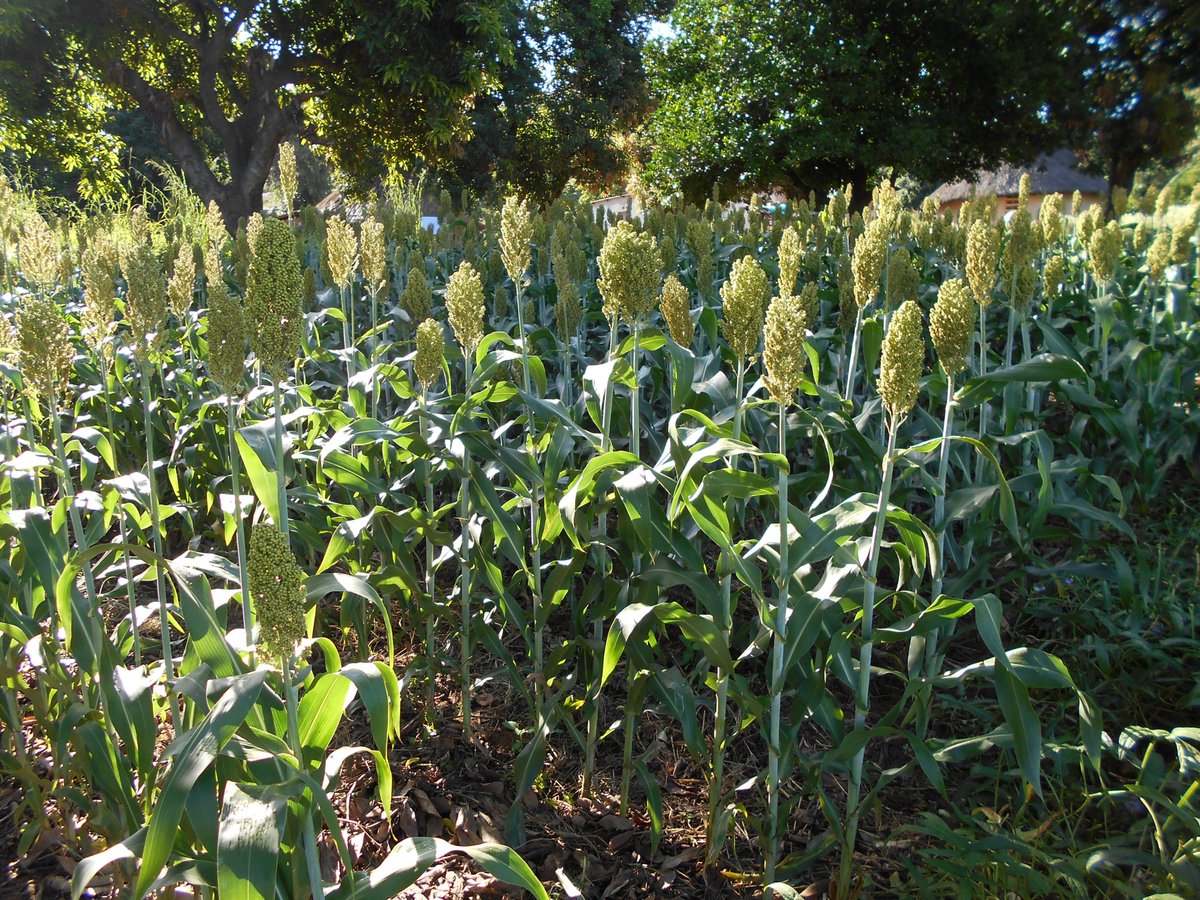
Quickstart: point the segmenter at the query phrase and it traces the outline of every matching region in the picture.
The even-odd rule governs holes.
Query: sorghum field
[[[995,198],[975,198],[953,222],[928,205],[914,211],[886,181],[866,205],[842,191],[769,216],[756,205],[650,210],[643,221],[601,221],[571,196],[539,211],[513,197],[497,210],[443,200],[437,232],[420,228],[420,184],[396,184],[355,223],[307,209],[283,219],[254,216],[234,236],[180,185],[168,194],[161,219],[140,207],[56,216],[8,181],[0,198],[5,288],[0,325],[0,538],[0,852],[18,894],[140,897],[179,884],[221,898],[455,896],[525,890],[536,897],[775,896],[1196,896],[1200,891],[1197,454],[1200,352],[1196,221],[1132,214],[1057,197],[994,225]]]

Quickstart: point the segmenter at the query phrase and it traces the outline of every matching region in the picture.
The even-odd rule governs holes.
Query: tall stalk
[[[604,640],[604,621],[599,615],[593,618],[592,640],[596,648],[592,683],[589,692],[589,709],[586,728],[584,765],[582,775],[581,792],[583,796],[591,796],[592,779],[594,774],[596,749],[598,740],[599,722],[600,674],[602,668]],[[601,400],[601,453],[607,453],[611,448],[610,430],[611,416],[612,386],[610,377],[606,383],[605,395]],[[606,361],[611,360],[616,349],[616,320],[610,320],[610,339]],[[607,534],[607,516],[601,516],[599,523],[601,538]],[[603,549],[596,549],[597,565],[601,562]]]
[[[933,581],[930,593],[930,601],[936,601],[943,591],[945,565],[946,524],[945,520],[946,490],[948,475],[950,441],[953,432],[954,390],[954,376],[947,374],[947,386],[939,452],[933,528],[936,535],[938,557],[940,564]],[[935,631],[926,638],[923,656],[923,665],[926,682],[922,706],[916,734],[923,739],[928,726],[931,709],[931,683],[941,662],[940,645],[944,639],[950,636],[952,625],[948,625]]]
[[[726,745],[728,694],[730,673],[719,666],[716,672],[716,689],[714,718],[713,757],[709,798],[706,850],[706,865],[715,865],[721,853],[723,842],[723,835],[720,823]],[[731,589],[733,576],[728,572],[722,579],[718,627],[727,637],[732,631]],[[733,439],[738,442],[741,438],[743,408],[742,401],[745,371],[745,360],[738,357],[735,384],[735,407],[733,427]]]
[[[896,425],[894,420],[889,428],[887,448],[883,458],[882,483],[876,509],[864,589],[862,633],[855,707],[854,732],[864,731],[869,710],[871,668],[873,649],[873,617],[879,556],[893,477]],[[847,817],[838,884],[839,893],[844,896],[849,887],[853,864],[854,850],[861,810],[859,806],[862,786],[866,744],[855,753],[852,760],[847,802]]]
[[[277,525],[287,544],[290,548],[290,534],[286,487],[286,480],[282,415],[282,403],[281,382],[283,377],[281,373],[276,373],[273,379],[274,383],[273,390],[274,422],[273,439],[276,464],[276,482],[277,500],[280,520]]]
[[[237,419],[236,400],[232,394],[227,394],[227,437],[230,460],[234,505],[237,551],[240,578],[243,621],[251,666],[254,667],[255,655],[253,634],[254,630],[254,619],[247,570],[247,550],[245,537],[244,520],[241,504],[241,485],[240,458],[236,447]]]
[[[470,656],[471,640],[471,565],[470,502],[468,488],[470,477],[470,450],[464,445],[463,457],[462,481],[460,486],[461,552],[461,628],[460,685],[463,737],[468,744],[472,741]],[[465,396],[469,399],[472,379],[472,352],[464,351],[463,357],[465,382],[464,387]],[[427,489],[432,489],[427,479]]]
[[[542,586],[542,573],[539,516],[541,502],[536,484],[530,484],[530,532],[533,560],[533,589],[531,603],[534,627],[534,687],[537,716],[541,719],[544,688],[543,679],[543,632],[539,621]],[[522,278],[517,277],[515,291],[521,351],[523,383],[526,399],[526,449],[532,457],[535,452],[533,410],[527,399],[532,396],[526,341]]]
[[[139,667],[142,662],[142,654],[140,632],[136,611],[137,607],[133,581],[132,564],[127,551],[124,555],[127,601],[129,609],[134,664]],[[108,366],[102,349],[96,354],[106,398],[109,380]],[[123,507],[118,503],[117,512],[121,544],[128,543],[127,527]],[[108,431],[110,436],[115,434],[111,403],[105,402],[104,406]],[[116,478],[119,474],[115,458],[116,451],[114,447],[114,458],[113,474]],[[244,565],[242,570],[244,578]]]
[[[159,610],[162,654],[168,697],[174,680],[174,667],[169,633],[170,629],[162,565],[163,547],[160,524],[160,513],[158,499],[152,416],[150,412],[150,391],[147,364],[144,360],[140,368],[141,397],[143,409],[151,522],[151,533],[153,550],[160,559],[155,565],[155,579]],[[169,700],[168,707],[172,729],[177,729],[177,714],[174,702]]]
[[[788,527],[788,465],[780,467],[777,488],[779,515],[779,573],[777,581],[777,604],[775,612],[770,689],[771,702],[769,726],[767,791],[768,795],[768,855],[766,865],[766,884],[773,884],[779,855],[779,809],[781,746],[781,711],[784,656],[787,639],[790,581]],[[787,425],[785,405],[780,403],[778,415],[779,444],[778,452],[786,460]]]
[[[852,403],[861,331],[863,323],[862,307],[857,307],[847,371],[846,384],[843,399]]]
[[[284,659],[283,673],[289,744],[297,760],[298,767],[303,770],[305,766],[298,726],[298,698],[292,662],[292,654],[289,650]],[[303,839],[305,847],[305,861],[310,887],[314,900],[323,900],[324,893],[311,810],[305,809],[302,814],[304,818],[303,831]]]
[[[427,684],[425,718],[427,727],[433,728],[436,697],[435,608],[436,604],[434,568],[434,545],[430,531],[435,510],[432,479],[434,463],[430,457],[423,461],[424,472],[426,513],[427,521],[425,543],[425,589],[429,606],[425,618],[425,635],[427,666]],[[431,450],[432,446],[428,426],[428,407],[424,391],[419,394],[419,425],[422,439]],[[464,729],[468,728],[469,718],[464,718]]]

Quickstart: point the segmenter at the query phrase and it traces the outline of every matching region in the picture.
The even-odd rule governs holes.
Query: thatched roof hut
[[[1044,196],[1058,193],[1069,199],[1076,190],[1082,194],[1085,207],[1097,202],[1102,202],[1109,188],[1104,178],[1081,171],[1071,150],[1063,149],[1054,153],[1038,157],[1030,166],[1020,166],[1004,163],[994,170],[981,172],[973,179],[964,179],[945,183],[932,192],[942,212],[956,214],[963,202],[973,196],[982,196],[993,192],[999,199],[996,212],[1001,216],[1016,209],[1021,175],[1029,173],[1031,181],[1029,212],[1036,217]]]

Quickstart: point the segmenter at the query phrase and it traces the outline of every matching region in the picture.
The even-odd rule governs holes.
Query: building
[[[619,218],[640,218],[642,214],[641,205],[633,194],[625,193],[591,201],[593,217],[598,209],[603,210],[606,217],[615,216]]]
[[[1071,197],[1077,189],[1081,193],[1084,207],[1104,202],[1108,191],[1107,181],[1103,177],[1087,174],[1079,169],[1074,155],[1070,150],[1062,149],[1052,154],[1040,156],[1030,166],[1017,166],[1005,163],[993,171],[981,172],[972,180],[959,180],[943,184],[930,194],[938,201],[940,212],[956,216],[963,203],[973,195],[979,197],[992,193],[998,197],[997,217],[1001,218],[1017,209],[1020,177],[1027,172],[1030,176],[1031,184],[1028,210],[1033,219],[1038,217],[1043,197],[1056,193],[1063,195],[1066,201],[1065,210],[1069,212]]]

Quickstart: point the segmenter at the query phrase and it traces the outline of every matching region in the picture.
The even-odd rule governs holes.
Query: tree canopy
[[[443,171],[453,180],[481,193],[494,183],[514,186],[525,194],[544,201],[557,197],[570,179],[593,188],[611,187],[626,171],[626,149],[618,140],[635,129],[649,109],[649,95],[641,54],[650,20],[667,14],[671,0],[608,0],[586,3],[563,0],[539,0],[517,5],[509,21],[510,39],[515,51],[515,64],[506,70],[502,81],[476,99],[471,118],[474,133],[457,159]]]
[[[653,152],[646,175],[652,184],[699,198],[713,181],[821,190],[845,182],[861,183],[880,167],[895,167],[925,181],[938,180],[1010,159],[1028,157],[1054,143],[1062,129],[1061,109],[1071,102],[1068,74],[1075,62],[1059,52],[1070,40],[1070,20],[1065,11],[1035,0],[998,4],[976,0],[898,0],[885,4],[854,0],[784,3],[773,0],[680,0],[670,18],[674,34],[649,46],[647,66],[658,105],[642,136]]]
[[[1111,184],[1129,188],[1137,171],[1151,162],[1171,165],[1183,156],[1197,130],[1197,103],[1191,93],[1200,86],[1200,6],[1191,0],[1080,0],[1075,5],[1077,52],[1087,60],[1081,94],[1086,106],[1072,126],[1076,142],[1087,149],[1092,162],[1108,177]]]
[[[470,99],[496,82],[514,55],[505,27],[508,0],[50,0],[9,0],[0,10],[0,145],[61,159],[85,181],[99,187],[118,164],[119,140],[105,128],[114,109],[137,109],[150,120],[159,139],[202,199],[218,201],[228,225],[261,207],[262,189],[282,140],[298,136],[323,147],[341,170],[367,181],[392,164],[445,157],[470,131]],[[210,137],[221,147],[218,155],[205,152]]]

